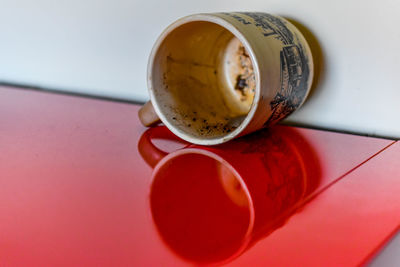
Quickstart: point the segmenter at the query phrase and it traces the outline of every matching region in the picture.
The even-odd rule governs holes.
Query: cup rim
[[[157,39],[151,51],[147,67],[147,84],[151,102],[152,102],[154,109],[162,122],[166,125],[169,130],[182,139],[194,144],[203,145],[215,145],[224,143],[240,135],[245,130],[252,120],[255,114],[259,104],[261,92],[260,78],[260,74],[258,62],[255,53],[244,34],[236,27],[234,25],[223,18],[213,14],[196,14],[187,16],[179,19],[168,26]],[[157,103],[153,87],[152,74],[153,64],[157,53],[162,43],[169,33],[170,33],[178,27],[191,22],[195,22],[197,21],[201,21],[213,23],[218,25],[229,31],[231,33],[242,43],[250,57],[255,75],[256,79],[256,85],[254,98],[249,111],[244,119],[236,129],[225,135],[217,138],[206,139],[198,138],[188,134],[172,125],[169,121],[162,113]]]

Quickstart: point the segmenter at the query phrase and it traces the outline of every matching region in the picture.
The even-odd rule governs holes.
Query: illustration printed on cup
[[[280,89],[270,103],[272,114],[265,124],[267,126],[276,122],[286,117],[296,110],[303,102],[307,95],[311,79],[309,79],[310,75],[310,70],[309,65],[310,59],[305,51],[306,48],[302,44],[298,35],[294,32],[288,29],[287,22],[280,18],[266,13],[248,12],[242,12],[238,13],[222,13],[234,18],[245,25],[253,24],[262,30],[261,33],[267,38],[274,38],[281,41],[283,45],[280,55],[280,61],[281,69],[280,73],[281,85]],[[246,15],[248,19],[242,17],[236,14]]]

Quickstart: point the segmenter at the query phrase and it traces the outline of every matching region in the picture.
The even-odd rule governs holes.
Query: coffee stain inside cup
[[[242,43],[236,38],[232,38],[227,47],[222,58],[220,68],[224,76],[219,79],[223,84],[222,86],[225,90],[225,95],[226,101],[230,104],[231,108],[243,114],[247,114],[250,108],[254,98],[256,85],[255,76],[252,62],[248,53]]]
[[[256,89],[256,80],[252,61],[248,52],[238,38],[225,28],[214,23],[202,21],[198,21],[185,24],[175,29],[165,38],[158,51],[152,71],[153,75],[154,93],[156,95],[157,103],[167,121],[180,131],[197,138],[210,139],[219,138],[228,134],[238,128],[248,113],[253,102]]]

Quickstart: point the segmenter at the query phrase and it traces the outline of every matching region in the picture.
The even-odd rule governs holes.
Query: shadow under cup
[[[212,154],[208,155],[207,151],[197,151],[193,149],[185,149],[174,155],[163,159],[163,163],[158,165],[154,171],[154,178],[151,189],[150,201],[153,218],[159,232],[163,239],[174,252],[190,261],[201,263],[221,262],[241,253],[249,242],[254,222],[254,210],[247,189],[234,169],[223,163]]]
[[[162,121],[184,135],[195,139],[208,140],[215,140],[239,130],[244,122],[251,109],[253,101],[257,96],[257,67],[249,52],[249,46],[244,43],[244,38],[238,33],[233,34],[229,24],[222,26],[216,22],[196,20],[192,21],[181,21],[170,26],[160,37],[153,50],[149,66],[149,85],[153,105],[161,116]]]

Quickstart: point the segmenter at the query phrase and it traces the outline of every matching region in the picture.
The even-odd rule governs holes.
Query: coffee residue
[[[238,63],[241,68],[241,73],[236,76],[236,81],[235,90],[239,91],[241,95],[241,101],[245,101],[248,97],[252,97],[255,91],[255,77],[252,63],[250,57],[245,49],[243,45],[240,45],[237,53],[238,59]]]

